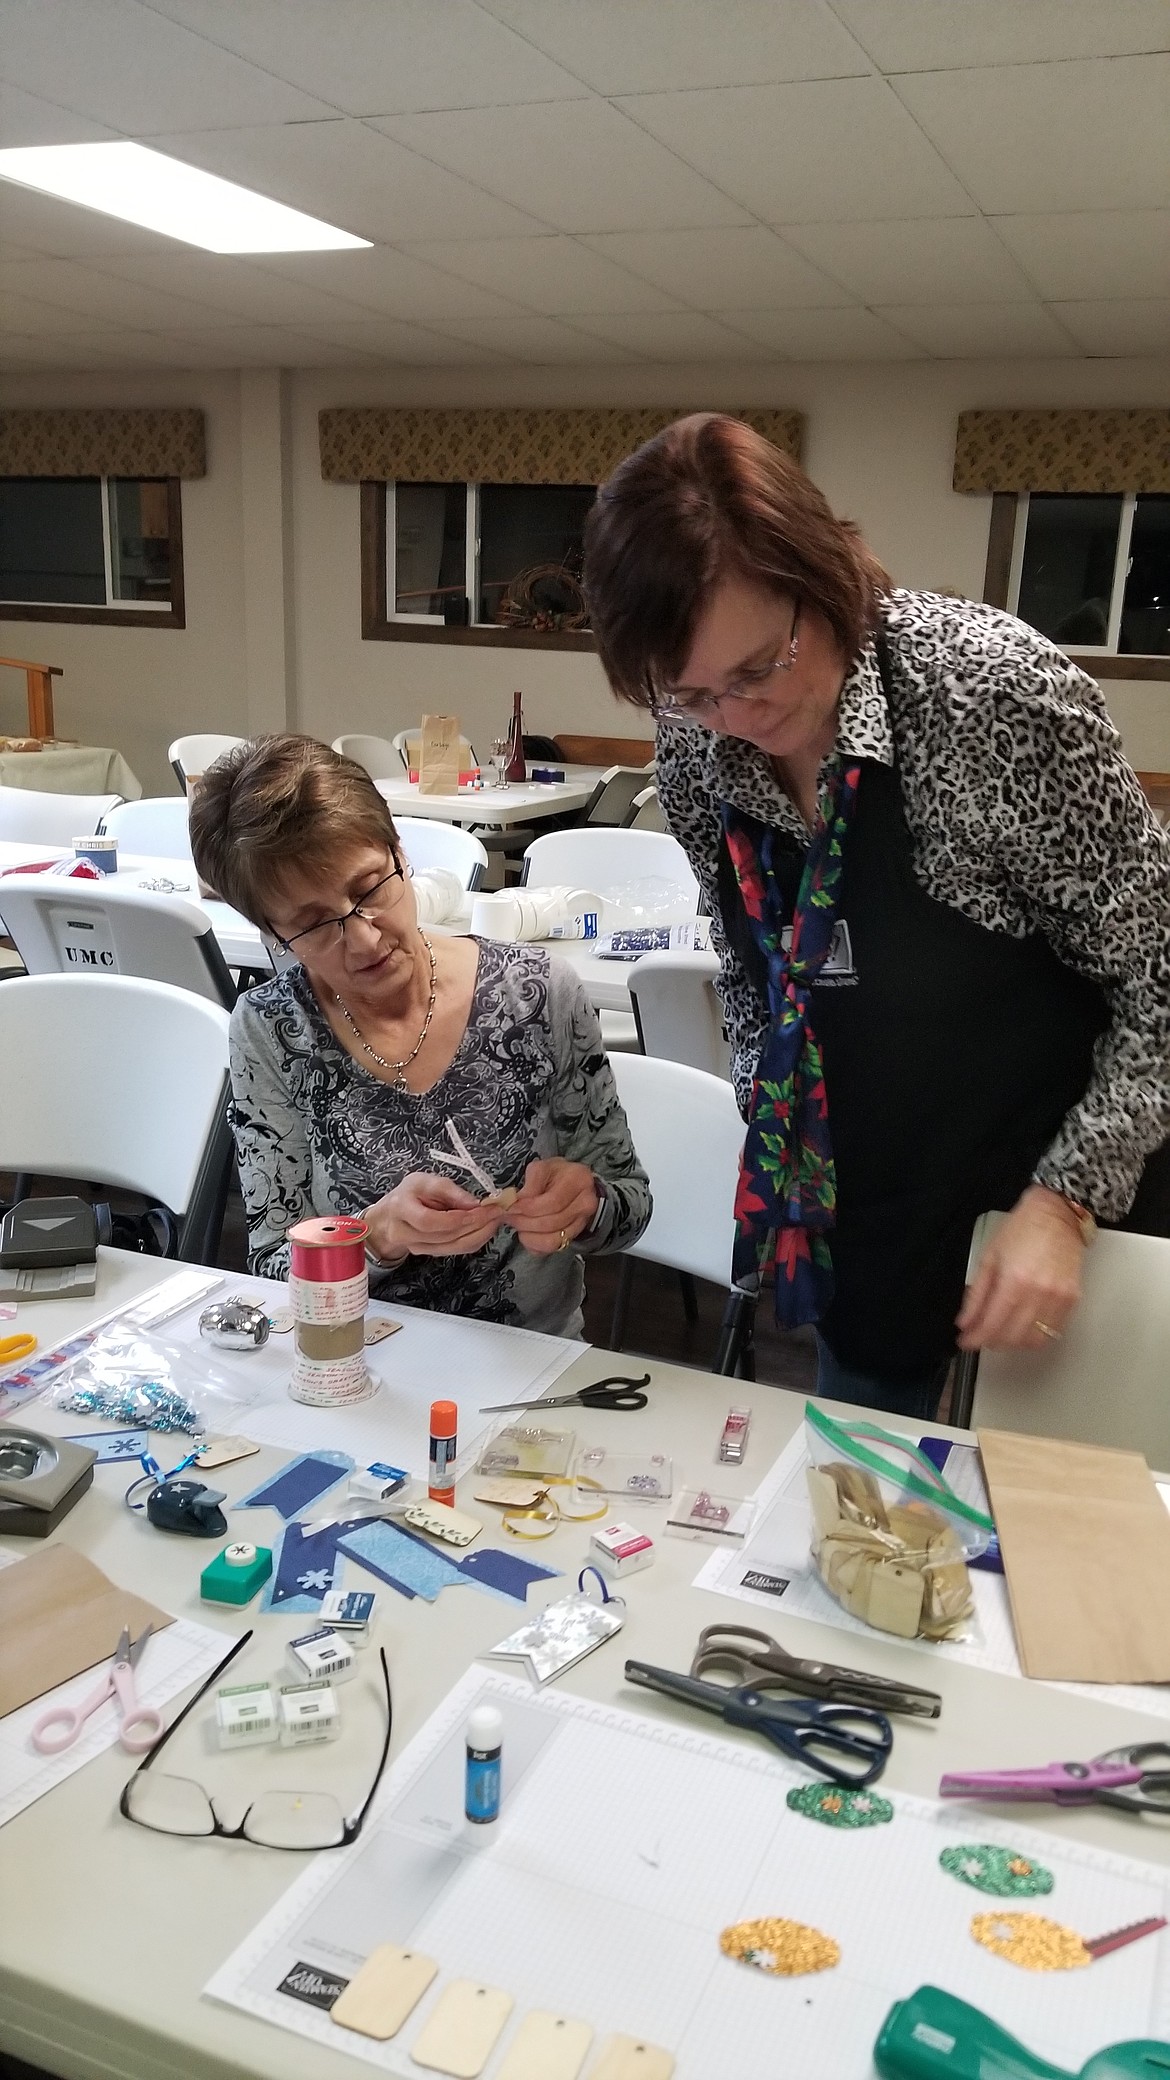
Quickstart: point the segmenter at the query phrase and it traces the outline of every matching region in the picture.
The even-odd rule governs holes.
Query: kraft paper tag
[[[496,2075],[496,2080],[577,2080],[592,2041],[593,2030],[585,2023],[550,2013],[535,2011],[526,2015]]]
[[[497,1479],[487,1478],[479,1480],[473,1491],[474,1500],[504,1507],[509,1510],[534,1506],[547,1493],[542,1483],[505,1477]]]
[[[149,1623],[157,1630],[173,1623],[172,1617],[140,1597],[115,1586],[91,1561],[67,1545],[54,1545],[0,1570],[0,1718],[114,1655],[124,1626],[137,1638]],[[149,1674],[149,1643],[143,1664]]]
[[[477,2080],[507,2022],[514,2003],[508,1993],[466,1980],[453,1982],[442,1995],[411,2050],[411,2059],[418,2065],[452,2076],[454,2080]]]
[[[382,2042],[396,2035],[437,1974],[438,1967],[432,1959],[387,1943],[374,1950],[330,2008],[330,2019],[343,2027]]]
[[[363,1341],[366,1346],[376,1345],[399,1331],[403,1325],[400,1321],[381,1317],[370,1317],[365,1320]]]
[[[451,715],[423,715],[419,756],[419,794],[458,794],[460,758],[460,727],[458,718]]]
[[[590,2076],[590,2080],[670,2080],[675,2068],[675,2059],[670,2053],[640,2040],[620,2035],[609,2038],[603,2046],[600,2057]]]
[[[997,1525],[1021,1666],[1028,1677],[1114,1684],[1170,1681],[1170,1600],[1164,1590],[1170,1578],[1170,1520],[1144,1459],[1138,1454],[1067,1441],[986,1430],[978,1433],[991,1509]]]

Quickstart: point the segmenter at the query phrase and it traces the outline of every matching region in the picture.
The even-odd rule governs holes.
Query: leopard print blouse
[[[1145,1159],[1170,1136],[1170,845],[1124,756],[1098,687],[1041,634],[1004,612],[983,604],[897,589],[883,605],[892,697],[887,703],[871,641],[846,676],[839,709],[837,750],[897,768],[917,879],[926,892],[991,930],[1017,938],[1042,932],[1062,963],[1104,988],[1111,1020],[1097,1043],[1091,1080],[1038,1165],[1035,1176],[1111,1221],[1122,1217],[1133,1200]],[[683,844],[701,885],[722,970],[719,986],[731,1038],[736,1089],[745,1113],[768,1013],[720,929],[716,876],[721,801],[729,800],[807,844],[807,831],[763,752],[737,738],[666,724],[659,729],[657,783],[667,825]]]

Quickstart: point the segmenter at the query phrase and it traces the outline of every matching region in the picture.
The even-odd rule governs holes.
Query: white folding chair
[[[581,813],[577,827],[582,828],[620,827],[628,824],[633,801],[647,788],[647,768],[616,765],[605,770],[598,782],[593,795]]]
[[[101,822],[101,833],[118,838],[120,856],[134,854],[180,859],[189,864],[192,860],[189,826],[189,804],[186,796],[146,798],[124,803],[108,812]]]
[[[168,757],[182,791],[187,793],[189,779],[201,775],[213,761],[246,740],[236,736],[212,733],[196,733],[182,736],[171,744],[168,751]]]
[[[435,869],[445,869],[457,875],[465,888],[472,892],[480,887],[488,866],[488,852],[478,837],[466,830],[433,819],[402,817],[395,819],[395,825],[405,857],[412,868],[419,872]]]
[[[349,758],[364,768],[373,780],[401,778],[404,762],[394,742],[375,735],[349,734],[334,738],[331,748],[337,753]]]
[[[533,887],[565,886],[582,887],[602,896],[618,894],[634,885],[652,882],[676,887],[679,897],[676,907],[680,918],[698,913],[700,888],[682,846],[670,834],[616,828],[575,828],[536,836],[525,853],[522,883]]]
[[[724,1029],[722,1009],[714,986],[721,966],[715,952],[652,952],[644,955],[629,968],[627,977],[641,1053],[684,1064],[729,1081],[730,1051]]]
[[[97,834],[103,818],[123,799],[116,793],[93,796],[67,794],[0,786],[0,840],[28,842],[67,849],[76,836]]]
[[[625,822],[625,828],[664,832],[667,828],[656,785],[648,785],[635,796]]]
[[[1170,1470],[1170,1239],[1125,1232],[1102,1231],[1083,1259],[1083,1297],[1061,1336],[1039,1351],[989,1351],[960,1355],[950,1419],[956,1426],[998,1428],[1071,1439],[1141,1452],[1155,1470]],[[988,1213],[977,1222],[972,1243],[969,1277],[1003,1214]]]
[[[207,913],[185,898],[119,887],[110,877],[100,881],[64,879],[41,875],[11,875],[0,878],[0,916],[30,975],[74,974],[102,980],[134,976],[182,989],[230,1010],[237,994]]]
[[[18,977],[0,989],[0,1056],[6,1064],[0,1083],[0,1168],[25,1175],[90,1180],[143,1195],[167,1208],[179,1221],[179,1256],[194,1262],[215,1262],[224,1178],[232,1155],[228,1115],[228,1014],[224,1008],[165,984],[115,974],[98,982],[90,974]]]
[[[728,1295],[712,1372],[751,1378],[755,1298],[730,1285],[735,1195],[745,1130],[730,1083],[685,1065],[635,1054],[619,1054],[611,1064],[635,1149],[649,1177],[653,1199],[652,1217],[642,1236],[623,1254],[611,1338],[612,1348],[621,1349],[633,1259],[645,1259],[721,1285]]]

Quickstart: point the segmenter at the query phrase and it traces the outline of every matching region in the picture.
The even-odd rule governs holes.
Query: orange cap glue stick
[[[432,1403],[430,1412],[429,1477],[428,1494],[432,1501],[452,1505],[454,1498],[458,1411],[456,1403],[449,1400],[437,1400]]]

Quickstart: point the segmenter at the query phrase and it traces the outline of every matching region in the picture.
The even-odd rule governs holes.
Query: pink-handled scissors
[[[56,1755],[76,1743],[87,1719],[112,1697],[117,1699],[122,1714],[121,1744],[129,1753],[145,1753],[164,1731],[164,1719],[156,1708],[139,1706],[133,1672],[153,1629],[149,1624],[137,1640],[132,1642],[129,1627],[123,1629],[116,1652],[99,1685],[78,1707],[57,1706],[35,1721],[32,1731],[33,1746],[42,1754]]]

